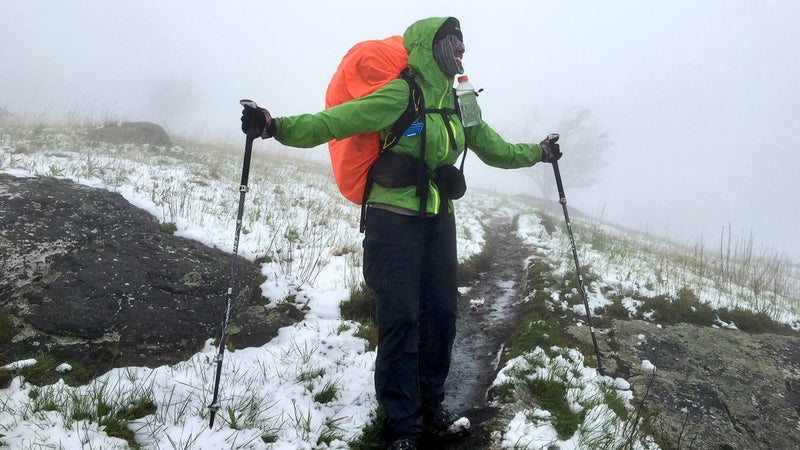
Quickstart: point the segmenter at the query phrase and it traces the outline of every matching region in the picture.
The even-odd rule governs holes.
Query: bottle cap
[[[457,81],[460,83],[469,81],[469,79],[467,75],[462,75],[457,78]]]

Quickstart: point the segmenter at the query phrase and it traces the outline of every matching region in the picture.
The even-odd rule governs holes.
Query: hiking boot
[[[389,449],[392,450],[417,450],[417,446],[414,440],[410,439],[400,439],[393,442]]]
[[[423,418],[423,429],[426,434],[439,440],[451,441],[461,438],[469,434],[471,424],[468,418],[460,416],[449,411],[440,405],[433,413],[426,413]]]

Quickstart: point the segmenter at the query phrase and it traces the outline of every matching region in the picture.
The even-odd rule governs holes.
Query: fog
[[[335,2],[89,1],[70,2],[1,0],[0,11],[0,107],[24,118],[104,119],[153,121],[174,133],[201,138],[240,139],[238,99],[252,98],[278,116],[322,110],[326,86],[341,57],[355,41],[400,34],[415,20],[431,16],[455,16],[461,20],[466,50],[464,66],[474,85],[485,90],[479,98],[485,120],[511,139],[548,134],[570,108],[587,108],[614,142],[596,173],[599,181],[591,187],[570,189],[570,179],[564,180],[570,207],[615,223],[690,243],[702,240],[711,252],[718,247],[722,228],[731,225],[734,239],[752,234],[757,248],[782,253],[800,262],[799,202],[800,134],[800,1],[533,1],[455,2],[421,1],[387,2],[344,0]],[[485,169],[475,157],[467,159],[468,183],[512,193],[540,193],[525,173]],[[564,136],[562,167],[570,164],[569,136]],[[323,161],[328,152],[322,147],[304,151]],[[523,128],[535,117],[534,129]]]

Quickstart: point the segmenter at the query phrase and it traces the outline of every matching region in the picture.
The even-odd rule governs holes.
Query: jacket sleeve
[[[351,136],[390,129],[405,110],[408,104],[409,90],[408,85],[405,81],[398,79],[388,83],[373,93],[344,103],[314,114],[305,114],[276,118],[276,130],[275,139],[285,145],[303,148],[311,148],[333,139],[343,139]]]
[[[542,147],[538,144],[527,143],[511,144],[507,142],[485,122],[465,130],[468,147],[473,150],[480,159],[489,166],[507,169],[529,167],[542,160]]]

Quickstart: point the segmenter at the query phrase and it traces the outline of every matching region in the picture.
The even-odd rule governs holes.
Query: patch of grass
[[[559,380],[536,378],[528,378],[525,383],[528,390],[535,398],[538,405],[552,414],[553,418],[552,424],[560,439],[569,439],[577,430],[579,425],[583,422],[583,418],[578,414],[574,413],[566,401],[567,389],[564,383]]]
[[[738,329],[745,332],[754,334],[769,333],[793,335],[798,334],[789,327],[775,321],[765,312],[755,312],[738,308],[729,309],[723,308],[717,311],[720,320],[729,323],[734,323]]]
[[[102,401],[98,401],[97,411],[98,423],[109,436],[119,438],[124,440],[129,444],[129,448],[133,450],[137,450],[141,447],[136,443],[134,431],[127,426],[130,421],[156,413],[156,405],[148,398],[143,397],[138,399],[133,403],[114,411]]]
[[[115,406],[108,396],[114,394],[105,390],[105,386],[86,392],[72,391],[66,394],[61,389],[55,389],[51,386],[39,387],[34,387],[29,391],[29,396],[33,402],[33,412],[46,411],[52,411],[61,414],[67,424],[76,421],[96,422],[109,436],[125,440],[131,449],[137,450],[141,447],[134,441],[134,432],[127,426],[129,422],[156,413],[156,407],[151,398],[153,392],[145,390],[140,392],[132,397],[124,404],[120,406]]]
[[[11,362],[11,355],[7,353],[11,347],[12,340],[17,333],[10,313],[4,309],[0,309],[0,366],[4,365]],[[0,370],[0,388],[7,387],[15,375],[14,375],[12,371]]]
[[[542,210],[537,210],[536,213],[541,223],[548,235],[552,235],[557,230],[560,225],[555,216]]]
[[[529,310],[523,316],[517,329],[512,332],[508,345],[507,359],[533,351],[537,347],[542,348],[548,355],[552,355],[551,347],[576,348],[586,357],[585,362],[586,366],[591,367],[596,366],[592,342],[581,341],[571,336],[565,330],[577,317],[569,307],[565,310],[552,301],[551,294],[555,292],[562,292],[561,277],[555,275],[551,264],[547,262],[545,258],[536,258],[531,260],[527,269],[526,297],[532,300],[525,306]],[[576,301],[583,302],[578,293]],[[593,315],[593,325],[598,326]]]
[[[567,392],[568,386],[564,378],[565,374],[554,372],[547,376],[541,376],[540,371],[547,368],[546,361],[547,357],[540,353],[529,352],[521,356],[527,363],[515,367],[508,372],[508,380],[491,388],[491,395],[505,402],[518,401],[531,411],[527,418],[530,422],[537,423],[542,419],[534,416],[533,409],[540,409],[548,411],[550,415],[547,419],[556,431],[560,439],[568,439],[575,434],[585,417],[585,412],[574,413],[567,400]]]
[[[377,299],[374,292],[362,282],[359,286],[351,288],[350,299],[340,304],[341,314],[343,319],[361,322],[370,321],[368,322],[377,323]]]
[[[622,303],[622,298],[618,296],[615,296],[610,299],[613,302],[609,305],[595,308],[595,315],[592,316],[594,326],[601,328],[610,328],[614,319],[630,320],[632,317],[631,311],[626,308]]]
[[[599,327],[609,327],[613,319],[635,319],[646,320],[647,316],[651,315],[650,320],[666,325],[685,323],[700,326],[712,326],[717,324],[717,318],[722,321],[735,324],[740,331],[756,334],[763,333],[771,333],[787,335],[798,335],[790,326],[776,322],[767,312],[756,312],[740,308],[726,308],[714,309],[700,301],[692,289],[684,286],[674,297],[664,294],[652,297],[644,297],[636,299],[643,303],[634,315],[622,305],[622,296],[615,296],[611,298],[612,304],[597,308],[593,323]]]
[[[377,320],[377,299],[374,292],[362,282],[359,286],[353,287],[351,291],[350,299],[340,304],[341,315],[343,319],[358,322],[360,325],[355,335],[368,341],[369,348],[373,350],[377,348],[378,340],[378,333],[376,324]]]
[[[295,306],[293,302],[296,298],[296,294],[290,294],[283,302],[279,302],[276,306],[277,311],[295,321],[302,321],[305,317],[305,313]]]
[[[628,420],[629,411],[628,410],[623,399],[612,389],[603,389],[603,396],[606,404],[616,415],[618,417],[623,420]]]
[[[508,359],[533,351],[537,346],[548,352],[551,347],[556,346],[566,348],[574,347],[579,344],[565,332],[565,322],[561,316],[563,311],[557,313],[550,309],[551,301],[551,292],[559,290],[560,281],[553,273],[553,267],[542,258],[535,258],[529,265],[527,271],[527,288],[526,295],[532,300],[522,307],[528,308],[520,321],[516,330],[512,332],[508,345]],[[587,353],[585,349],[581,349],[586,354],[591,354],[591,350]]]
[[[514,333],[510,339],[508,347],[508,354],[509,358],[513,358],[531,351],[538,347],[547,350],[554,346],[561,346],[565,347],[572,344],[572,341],[564,331],[562,326],[556,317],[540,318],[542,313],[534,312],[522,321],[522,326]]]
[[[583,302],[581,291],[581,284],[577,273],[574,269],[565,274],[561,284],[561,291],[565,293],[575,292],[575,295],[571,298],[573,303]],[[594,283],[600,281],[600,276],[594,273],[591,264],[581,265],[581,274],[583,278],[585,287],[588,295],[589,287]]]
[[[640,308],[640,312],[653,312],[653,319],[658,323],[666,325],[680,323],[687,323],[702,326],[712,326],[717,315],[710,306],[701,303],[691,289],[685,287],[680,290],[675,298],[664,295],[643,299],[643,304]]]
[[[321,444],[325,444],[325,447],[329,447],[331,443],[337,440],[342,440],[343,436],[342,430],[338,423],[346,418],[343,417],[332,419],[330,418],[325,421],[324,428],[317,441],[317,446],[322,447]]]
[[[314,398],[315,402],[322,404],[328,404],[336,398],[338,394],[338,389],[334,382],[327,382],[323,388],[318,393],[314,394]]]
[[[537,258],[532,260],[527,269],[527,277],[526,284],[527,288],[525,295],[533,297],[534,303],[544,305],[550,301],[550,293],[553,291],[559,291],[561,283],[553,274],[553,266],[543,258]],[[535,288],[535,292],[531,291]]]
[[[59,411],[62,406],[57,402],[55,397],[50,395],[43,395],[41,390],[34,386],[28,393],[29,398],[33,401],[34,407],[34,411]]]
[[[272,257],[266,254],[255,258],[254,263],[256,265],[260,265],[272,263],[274,261]]]
[[[163,222],[165,223],[161,223],[160,228],[161,232],[172,235],[177,231],[177,227],[175,223],[169,222]]]
[[[368,342],[368,350],[376,350],[378,343],[378,330],[377,326],[374,322],[366,321],[362,321],[355,335],[356,336],[365,340]]]
[[[7,386],[14,377],[20,376],[24,377],[25,381],[35,385],[42,386],[52,384],[62,378],[66,384],[74,387],[86,384],[97,375],[96,371],[77,362],[69,362],[72,369],[64,373],[60,373],[55,370],[60,363],[54,356],[44,353],[40,353],[29,357],[36,360],[36,364],[13,370],[0,370],[0,386]],[[22,358],[15,358],[16,360],[29,359],[26,357]]]
[[[386,445],[388,431],[385,426],[387,416],[384,408],[381,404],[376,411],[376,417],[374,421],[364,429],[363,433],[360,438],[349,443],[350,450],[366,450],[383,449]]]

